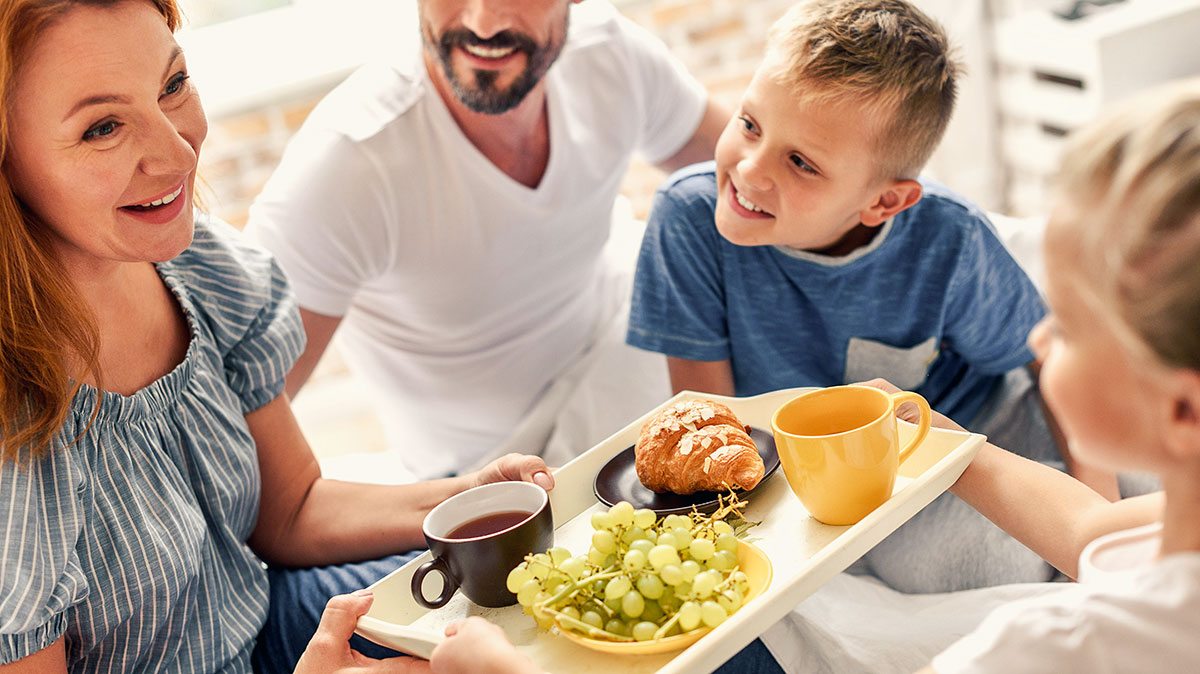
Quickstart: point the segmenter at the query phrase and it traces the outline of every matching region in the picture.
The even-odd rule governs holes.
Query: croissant
[[[754,488],[763,478],[766,468],[747,429],[726,405],[708,400],[696,400],[676,403],[660,411],[643,426],[635,450],[635,469],[644,487],[659,493],[691,494],[700,491],[716,491],[732,487],[747,490]]]

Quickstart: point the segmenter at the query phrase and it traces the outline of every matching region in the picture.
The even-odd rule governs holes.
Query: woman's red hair
[[[77,7],[108,7],[131,1],[150,2],[162,15],[172,32],[180,26],[181,14],[174,0],[0,0],[0,169],[0,460],[14,459],[25,449],[34,457],[48,450],[71,410],[72,401],[87,374],[100,381],[98,329],[89,307],[83,303],[49,246],[47,229],[15,195],[9,173],[10,137],[16,130],[11,128],[9,118],[15,79],[39,38],[52,24]]]

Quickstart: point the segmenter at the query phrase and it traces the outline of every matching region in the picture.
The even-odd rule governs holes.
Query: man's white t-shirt
[[[462,470],[501,444],[559,375],[589,347],[608,301],[600,255],[609,234],[614,199],[634,151],[657,163],[680,150],[697,129],[706,105],[706,93],[659,41],[601,0],[572,5],[568,38],[559,58],[546,75],[551,155],[541,184],[532,189],[516,182],[491,163],[463,134],[430,82],[419,53],[408,54],[399,65],[364,67],[320,103],[290,144],[279,167],[252,208],[249,230],[278,257],[304,309],[344,318],[337,337],[351,367],[372,385],[390,443],[416,478],[428,478]]]
[[[1200,553],[1178,553],[1157,560],[1162,525],[1153,525],[1107,535],[1091,543],[1080,556],[1080,584],[1071,591],[1007,605],[993,612],[976,630],[933,659],[933,668],[940,674],[1055,673],[1105,673],[1172,674],[1200,671]]]

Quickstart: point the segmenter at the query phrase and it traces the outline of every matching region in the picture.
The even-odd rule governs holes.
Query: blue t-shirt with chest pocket
[[[839,385],[881,376],[923,395],[935,408],[963,424],[970,424],[1006,372],[1034,360],[1025,339],[1045,313],[1045,306],[1031,281],[1004,247],[984,213],[944,187],[923,179],[924,196],[916,205],[892,218],[869,245],[844,257],[829,257],[772,246],[738,246],[724,239],[715,228],[716,183],[713,163],[704,163],[676,172],[657,194],[638,261],[627,341],[633,346],[684,359],[704,361],[731,360],[737,396],[748,396],[788,387]]]

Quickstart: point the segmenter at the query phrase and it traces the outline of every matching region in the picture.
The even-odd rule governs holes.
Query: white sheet
[[[1014,600],[1062,591],[1066,585],[1060,583],[1020,584],[943,594],[907,595],[895,592],[874,578],[841,574],[833,579],[762,636],[763,641],[788,674],[848,674],[860,672],[875,674],[911,674],[929,665],[933,656],[972,630],[997,606]]]

